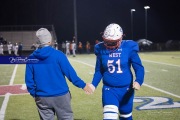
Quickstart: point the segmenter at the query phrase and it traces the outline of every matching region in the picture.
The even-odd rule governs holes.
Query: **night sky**
[[[131,9],[137,9],[133,14],[133,37],[135,41],[139,39],[145,38],[145,11],[144,6],[150,6],[150,9],[147,10],[147,39],[152,41],[156,43],[161,42],[165,42],[168,40],[180,40],[179,34],[180,32],[180,13],[179,7],[178,0],[116,0],[76,0],[77,8],[77,25],[78,41],[83,41],[84,44],[86,40],[92,43],[97,39],[102,41],[101,34],[99,33],[103,32],[106,26],[111,23],[118,23],[122,28],[126,37],[123,39],[132,39],[131,28]],[[66,40],[72,40],[74,35],[74,31],[73,0],[1,0],[0,6],[0,26],[7,25],[54,25],[58,40],[59,43]]]

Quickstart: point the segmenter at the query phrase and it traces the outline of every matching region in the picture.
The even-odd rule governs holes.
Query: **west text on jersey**
[[[110,56],[108,57],[120,57],[121,53],[112,53],[108,55]]]

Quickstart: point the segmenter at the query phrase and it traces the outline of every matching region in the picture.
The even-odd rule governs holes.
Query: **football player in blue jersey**
[[[96,56],[96,62],[95,71],[91,86],[95,90],[102,78],[103,85],[102,92],[103,115],[103,119],[106,120],[114,120],[118,119],[119,114],[120,116],[120,120],[132,120],[133,101],[134,97],[134,89],[139,90],[144,80],[144,68],[142,64],[141,60],[138,54],[139,48],[137,43],[132,40],[122,40],[123,36],[123,30],[118,24],[112,23],[105,28],[102,38],[103,38],[103,42],[101,42],[95,45],[94,51]],[[133,78],[133,72],[135,73],[135,78]],[[132,71],[131,67],[135,71]]]

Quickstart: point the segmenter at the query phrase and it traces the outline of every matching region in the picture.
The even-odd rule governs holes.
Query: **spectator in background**
[[[71,41],[69,45],[70,49],[70,54],[72,54],[72,43]]]
[[[7,45],[8,53],[10,56],[12,53],[13,46],[11,42],[10,41]]]
[[[35,43],[32,44],[31,49],[33,50],[37,50],[39,47],[39,43],[37,42],[38,43],[33,44]]]
[[[65,53],[66,53],[66,46],[65,42],[62,42],[62,52]]]
[[[76,44],[73,39],[72,44],[72,52],[74,58],[76,55]]]
[[[78,47],[78,51],[81,55],[82,51],[82,47],[83,49],[82,42],[79,42]]]
[[[58,50],[58,45],[57,41],[55,41],[54,46],[55,49]]]
[[[0,55],[4,55],[3,46],[2,42],[1,44],[0,42]]]
[[[0,43],[3,43],[4,39],[2,35],[0,37]]]
[[[14,55],[17,56],[18,56],[18,44],[16,42],[13,47]]]
[[[3,41],[3,45],[6,45],[7,44],[7,40],[5,38]]]
[[[36,50],[40,47],[40,46],[38,42],[35,44]]]
[[[66,56],[70,55],[70,45],[69,41],[66,41]]]
[[[99,40],[95,40],[95,44],[98,44],[99,42]]]
[[[36,32],[36,36],[37,36],[40,42],[41,46],[42,47],[35,51],[30,55],[30,57],[34,57],[39,60],[39,62],[35,64],[26,64],[25,81],[27,88],[28,91],[35,101],[38,109],[39,115],[41,120],[54,120],[55,115],[57,115],[57,119],[60,120],[74,120],[73,116],[73,112],[71,106],[71,97],[70,90],[66,81],[66,76],[72,83],[72,84],[79,88],[82,88],[85,92],[90,93],[92,93],[92,89],[90,88],[89,84],[86,84],[82,79],[78,77],[73,67],[72,67],[65,54],[60,51],[55,49],[51,47],[52,41],[52,37],[50,32],[45,28],[41,28]]]
[[[22,54],[23,46],[21,42],[19,42],[18,49],[18,53],[20,57]]]
[[[86,44],[86,50],[87,54],[90,54],[90,49],[91,47],[89,41],[87,41]]]
[[[31,47],[31,48],[33,51],[36,50],[36,47],[34,43]]]

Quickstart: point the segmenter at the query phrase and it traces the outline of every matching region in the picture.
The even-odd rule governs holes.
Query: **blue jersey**
[[[122,87],[127,86],[132,84],[133,80],[133,75],[131,69],[131,65],[134,70],[135,74],[135,81],[137,81],[141,86],[144,80],[144,68],[141,62],[140,58],[138,54],[139,48],[137,43],[131,40],[123,40],[119,48],[115,50],[109,50],[104,46],[104,42],[100,42],[100,43],[95,45],[94,51],[96,56],[96,62],[95,71],[92,83],[96,88],[97,86],[101,80],[102,78],[104,86],[105,85],[115,87]]]

